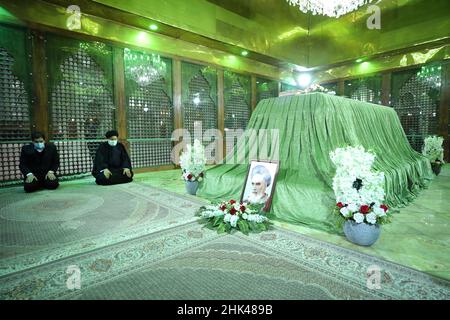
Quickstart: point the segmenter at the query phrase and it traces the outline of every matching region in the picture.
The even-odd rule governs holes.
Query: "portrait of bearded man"
[[[268,192],[270,186],[272,182],[272,177],[268,169],[262,165],[258,165],[253,168],[251,175],[251,193],[243,200],[246,202],[256,204],[265,204],[268,199],[270,195]]]

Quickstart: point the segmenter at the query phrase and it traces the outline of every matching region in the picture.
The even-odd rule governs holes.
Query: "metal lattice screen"
[[[377,104],[381,104],[381,95],[382,79],[381,75],[378,75],[370,77],[350,80],[345,81],[344,95],[352,99],[373,103]]]
[[[171,163],[171,151],[172,147],[171,136],[173,129],[174,114],[171,99],[171,61],[157,55],[125,49],[125,62],[127,113],[128,140],[130,144],[130,150],[132,161],[134,167],[146,167],[169,164]]]
[[[435,76],[438,77],[430,82],[417,76],[420,69],[413,69],[411,70],[397,72],[392,74],[392,106],[397,112],[406,135],[411,145],[416,151],[421,152],[424,138],[429,135],[436,134],[438,127],[438,114],[439,106],[440,86],[435,86],[438,80],[440,84],[440,72]]]
[[[217,75],[215,69],[211,68],[184,62],[182,65],[182,90],[183,118],[184,128],[188,130],[192,139],[200,137],[202,142],[205,147],[215,142],[215,136],[206,137],[205,131],[218,128],[218,112],[216,98]],[[211,162],[215,160],[215,150],[211,150],[211,152],[207,151],[207,160]]]
[[[29,70],[31,63],[27,47],[29,43],[29,39],[24,30],[0,26],[0,142],[0,181],[5,182],[23,179],[19,169],[19,160],[21,148],[24,144],[30,142],[31,126],[30,97],[31,80],[29,76]]]
[[[224,123],[226,143],[226,151],[227,155],[233,148],[237,141],[235,138],[232,146],[229,142],[227,137],[231,136],[230,134],[231,130],[245,130],[249,120],[251,111],[250,106],[250,81],[249,77],[236,74],[231,72],[225,71],[224,74],[225,83],[224,88],[225,105],[224,116]]]
[[[71,175],[87,173],[92,170],[92,160],[98,146],[104,139],[104,133],[109,130],[115,128],[115,107],[113,102],[112,85],[112,51],[110,47],[98,42],[81,42],[74,40],[50,36],[46,47],[48,59],[50,102],[50,123],[53,139],[60,153],[60,164],[59,175]]]
[[[257,103],[262,100],[265,99],[274,97],[278,97],[278,83],[277,81],[260,78],[256,78],[257,99]]]

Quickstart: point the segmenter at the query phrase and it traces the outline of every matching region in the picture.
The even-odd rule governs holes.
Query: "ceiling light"
[[[305,13],[311,13],[314,15],[324,15],[337,18],[348,13],[356,10],[360,7],[370,2],[372,0],[286,0],[289,4],[294,6],[298,6],[301,11]]]
[[[310,85],[312,78],[311,80],[311,75],[307,73],[302,73],[304,74],[300,74],[298,78],[298,84],[302,87],[308,87]]]

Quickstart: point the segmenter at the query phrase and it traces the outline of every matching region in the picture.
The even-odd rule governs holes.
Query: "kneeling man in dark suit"
[[[58,179],[56,176],[56,172],[59,167],[59,155],[56,146],[52,143],[46,143],[44,134],[40,132],[34,132],[32,135],[32,143],[23,146],[21,151],[19,168],[25,178],[24,183],[24,190],[27,192],[32,192],[41,189],[56,189],[59,185]]]
[[[100,144],[98,148],[95,156],[92,175],[96,178],[96,183],[100,185],[111,185],[131,182],[133,175],[130,158],[123,144],[118,141],[118,132],[115,130],[110,130],[105,135],[108,141]]]

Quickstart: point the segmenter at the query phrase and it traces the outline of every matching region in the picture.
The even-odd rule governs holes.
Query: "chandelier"
[[[163,77],[165,75],[167,67],[165,62],[161,58],[160,56],[156,54],[134,53],[127,49],[125,49],[125,55],[124,53],[125,63],[125,70],[127,77],[132,79],[141,86],[147,86]]]
[[[294,6],[298,6],[301,11],[305,13],[311,13],[314,15],[324,15],[337,18],[348,13],[358,9],[359,7],[364,5],[370,2],[372,0],[286,0],[289,4]]]

